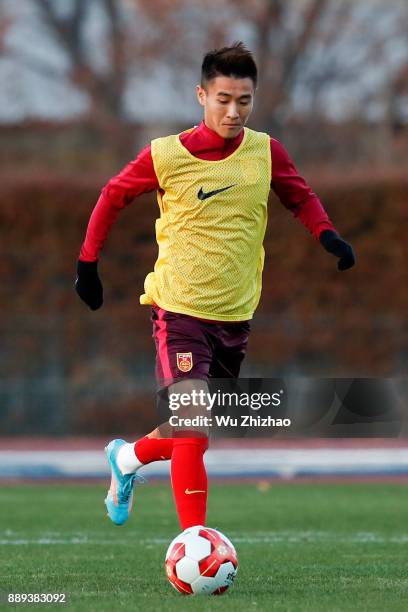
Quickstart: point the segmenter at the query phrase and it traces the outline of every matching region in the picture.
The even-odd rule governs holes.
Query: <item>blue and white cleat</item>
[[[135,480],[144,481],[143,477],[137,475],[136,472],[128,474],[122,474],[117,464],[117,455],[120,447],[127,442],[121,439],[116,439],[111,441],[105,449],[111,469],[111,484],[105,502],[108,514],[113,523],[120,525],[124,524],[128,518],[132,508],[133,496],[133,489]]]

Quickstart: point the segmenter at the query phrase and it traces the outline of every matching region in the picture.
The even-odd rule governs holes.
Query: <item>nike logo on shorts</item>
[[[201,200],[202,201],[206,199],[224,191],[231,188],[232,187],[236,185],[234,183],[233,185],[207,192],[203,192],[203,188],[200,188],[197,195],[200,201]]]
[[[190,490],[187,488],[186,487],[185,492],[186,495],[198,493],[204,493],[207,491],[203,490]]]

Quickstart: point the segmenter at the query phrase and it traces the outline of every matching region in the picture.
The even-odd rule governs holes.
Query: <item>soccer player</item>
[[[260,298],[264,251],[262,246],[266,227],[268,194],[272,187],[284,206],[291,211],[328,252],[338,257],[338,270],[346,270],[356,263],[351,246],[338,235],[318,198],[298,172],[282,144],[268,135],[245,127],[252,110],[257,82],[257,67],[251,54],[241,42],[207,53],[202,63],[201,84],[196,86],[198,102],[203,106],[204,116],[200,125],[177,134],[155,139],[131,162],[105,186],[91,216],[77,266],[76,290],[84,302],[94,311],[103,304],[103,289],[97,270],[99,254],[117,215],[139,195],[156,190],[160,215],[156,223],[158,257],[153,271],[147,275],[140,303],[151,307],[153,330],[156,347],[156,376],[159,386],[177,394],[193,389],[205,389],[209,378],[238,377],[246,349],[251,320]],[[165,424],[136,442],[113,440],[106,449],[111,469],[111,485],[105,501],[110,519],[117,524],[123,524],[129,516],[138,468],[153,461],[171,460],[171,479],[177,511],[182,529],[195,525],[205,525],[208,483],[203,458],[208,442],[206,429],[174,430]]]

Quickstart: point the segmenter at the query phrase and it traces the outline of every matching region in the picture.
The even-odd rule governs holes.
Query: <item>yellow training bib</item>
[[[236,321],[251,319],[260,299],[264,255],[263,242],[267,221],[267,204],[272,172],[269,135],[244,128],[244,137],[238,148],[226,159],[215,161],[202,160],[192,155],[181,143],[178,134],[152,140],[151,149],[155,171],[160,186],[165,192],[163,196],[158,192],[160,218],[156,220],[156,235],[159,251],[154,270],[145,278],[145,292],[140,299],[141,304],[156,304],[166,310],[211,320]]]

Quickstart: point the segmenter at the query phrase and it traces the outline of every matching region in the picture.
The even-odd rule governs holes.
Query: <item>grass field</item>
[[[75,610],[98,611],[122,609],[150,611],[219,610],[231,611],[252,610],[312,611],[359,610],[406,611],[408,606],[408,492],[406,486],[394,484],[273,484],[269,487],[255,484],[211,485],[207,525],[218,528],[233,540],[237,548],[240,566],[236,585],[222,597],[187,597],[177,594],[168,583],[163,570],[163,558],[169,542],[179,531],[170,488],[167,484],[146,484],[138,489],[130,522],[121,528],[113,526],[105,515],[102,502],[106,490],[99,485],[31,485],[4,487],[0,494],[0,592],[67,592],[69,607]],[[62,608],[51,604],[34,607],[50,609]],[[20,609],[33,609],[33,605],[19,605]]]

